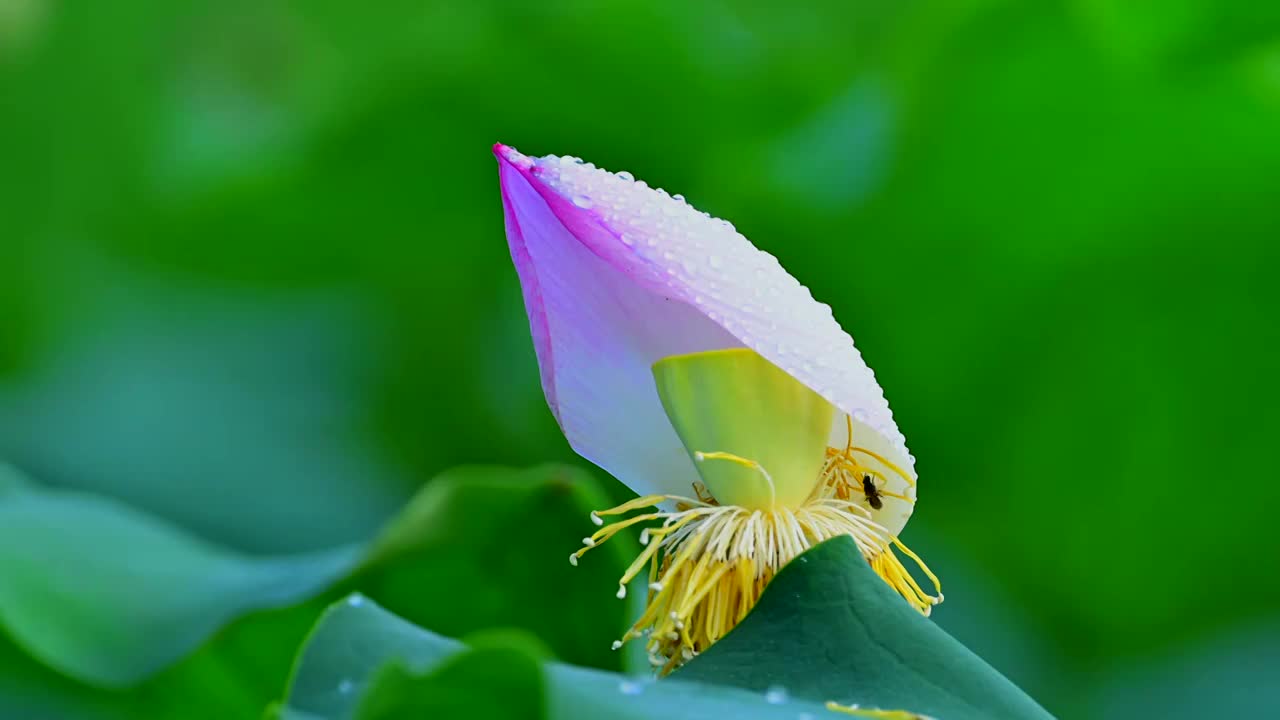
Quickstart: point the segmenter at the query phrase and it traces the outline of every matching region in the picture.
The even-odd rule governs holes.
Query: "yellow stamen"
[[[915,479],[877,453],[854,444],[852,420],[846,417],[847,441],[843,448],[825,447],[832,409],[824,400],[752,354],[729,352],[669,359],[654,366],[665,407],[706,484],[693,483],[693,497],[651,494],[590,515],[597,529],[569,559],[575,565],[586,552],[632,526],[643,526],[639,539],[643,547],[619,579],[618,598],[625,598],[628,585],[648,569],[646,609],[613,647],[643,636],[651,662],[663,675],[707,648],[747,616],[776,572],[815,544],[837,536],[850,536],[871,568],[915,609],[926,615],[942,598],[937,577],[896,536],[878,522],[868,505],[880,506],[866,483],[876,483],[875,494],[913,505]],[[715,425],[719,405],[709,402],[708,382],[718,393],[736,397],[744,386],[772,388],[774,398],[785,411],[804,418],[806,425],[789,443],[777,444],[771,434],[772,413],[756,412],[745,432],[718,432],[734,425]],[[697,450],[702,441],[717,447],[720,438],[729,444],[721,447],[757,446],[772,453],[762,458],[779,461],[777,481],[761,461],[729,452]],[[925,592],[893,551],[895,547],[916,563],[938,591],[936,597]],[[905,494],[889,491],[888,473],[898,474]],[[742,503],[722,505],[709,487]],[[604,518],[640,510],[637,515],[608,522]],[[726,377],[737,381],[721,387]]]
[[[573,555],[574,560],[623,529],[642,522],[661,522],[644,530],[648,542],[619,580],[619,597],[625,596],[625,587],[648,565],[648,597],[645,612],[614,646],[645,635],[651,662],[664,674],[709,647],[745,617],[778,569],[817,543],[841,535],[850,536],[873,569],[915,608],[925,614],[940,600],[924,593],[893,552],[894,545],[916,561],[936,586],[936,577],[894,536],[873,520],[869,511],[858,502],[834,496],[837,483],[827,482],[823,493],[796,509],[780,507],[768,511],[731,506],[720,506],[676,496],[647,496],[595,514],[600,517],[657,505],[668,500],[677,503],[677,510],[646,513],[607,524],[586,540],[592,541]],[[752,461],[724,454],[705,453],[706,458],[748,463]]]
[[[776,506],[776,486],[772,477],[760,463],[726,452],[708,452],[696,451],[693,458],[698,462],[703,462],[709,460],[724,460],[757,471],[764,479],[769,489],[770,497],[770,507]]]
[[[862,481],[863,477],[869,475],[879,480],[878,494],[886,497],[890,497],[914,504],[914,497],[879,489],[889,483],[889,478],[878,470],[859,462],[858,455],[865,455],[878,461],[891,472],[901,477],[906,487],[915,488],[916,480],[898,466],[874,451],[853,445],[853,421],[846,415],[847,441],[845,448],[841,449],[828,447],[826,451],[826,459],[822,472],[825,485],[833,485],[834,496],[849,500],[855,491],[865,496],[866,492]]]
[[[856,705],[842,705],[833,701],[828,701],[825,706],[827,710],[858,717],[875,718],[882,720],[934,720],[932,717],[903,710],[888,710],[861,708]]]

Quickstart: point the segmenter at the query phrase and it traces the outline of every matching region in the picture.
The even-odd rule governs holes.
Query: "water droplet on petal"
[[[635,178],[630,172],[626,171],[620,171],[616,173],[617,177],[621,179],[629,182],[633,182]]]
[[[772,686],[765,692],[765,699],[769,704],[778,705],[785,703],[788,699],[788,694],[785,688],[780,686]]]
[[[348,607],[361,607],[365,602],[365,597],[358,593],[357,593],[350,596],[347,600]]]
[[[592,207],[592,203],[590,199],[582,195],[574,195],[572,198],[572,203],[577,207],[583,209],[588,209]]]

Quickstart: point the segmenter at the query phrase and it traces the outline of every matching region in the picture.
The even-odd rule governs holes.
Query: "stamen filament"
[[[694,454],[695,461],[702,462],[708,460],[719,460],[728,461],[757,471],[766,481],[770,494],[770,507],[776,506],[776,488],[773,478],[759,462],[741,457],[730,453],[718,451],[712,452],[705,452],[699,451]]]
[[[798,507],[777,506],[774,480],[759,462],[724,452],[695,452],[696,461],[718,460],[756,469],[769,485],[773,504],[766,510],[719,504],[703,487],[693,486],[697,499],[674,495],[648,495],[592,514],[592,522],[603,525],[569,558],[574,564],[589,550],[628,528],[643,523],[642,548],[620,578],[618,596],[625,597],[627,586],[648,566],[647,607],[614,646],[644,636],[650,661],[663,675],[710,646],[746,617],[778,570],[814,545],[836,536],[849,536],[872,569],[914,608],[926,616],[943,599],[938,578],[899,538],[877,522],[863,497],[868,494],[862,479],[870,475],[887,485],[886,475],[857,461],[857,453],[872,457],[913,487],[915,480],[878,454],[853,445],[852,421],[847,418],[848,438],[845,449],[828,448],[815,492]],[[933,584],[937,596],[926,593],[894,552],[894,547],[910,558]],[[643,509],[649,511],[606,523],[601,518]],[[913,504],[910,496],[877,489],[878,494]],[[887,718],[911,716],[867,715]]]

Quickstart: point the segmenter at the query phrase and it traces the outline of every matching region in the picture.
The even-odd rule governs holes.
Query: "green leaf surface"
[[[506,717],[541,717],[537,714],[522,715],[530,694],[528,664],[538,659],[525,642],[487,640],[472,649],[418,627],[382,609],[363,596],[353,596],[327,610],[299,657],[286,702],[277,709],[277,719],[318,718],[333,720],[354,717],[375,707],[381,715],[360,717],[400,717],[395,710],[450,707],[452,712],[417,717],[483,717],[493,696],[507,698],[503,690],[512,686],[511,670],[520,674],[514,686],[520,688]],[[655,681],[551,662],[542,665],[545,682],[545,716],[557,720],[586,720],[607,717],[628,720],[678,720],[700,718],[794,719],[826,713],[822,704],[790,698],[778,692],[764,694],[677,679]],[[445,706],[446,701],[466,703]]]
[[[356,580],[355,586],[399,616],[448,637],[462,637],[494,626],[519,627],[539,637],[561,661],[616,670],[621,656],[609,647],[628,625],[628,604],[614,599],[617,581],[637,549],[629,538],[599,548],[576,568],[566,560],[581,536],[594,531],[588,513],[609,505],[588,473],[564,466],[547,465],[522,470],[485,466],[454,468],[439,475],[390,523],[372,547],[367,568]]]
[[[471,718],[475,720],[521,718],[536,720],[546,717],[545,686],[542,666],[538,656],[518,643],[473,648],[453,655],[426,674],[416,673],[400,664],[393,662],[383,666],[376,674],[356,713],[357,720],[416,720],[422,718]]]
[[[293,658],[294,650],[304,639],[324,605],[311,603],[282,610],[253,614],[224,629],[192,655],[129,689],[96,688],[80,683],[41,664],[4,637],[0,643],[0,718],[22,718],[84,720],[122,720],[126,718],[145,718],[149,720],[218,720],[257,717],[266,701],[278,696]]]
[[[1052,717],[1022,691],[927,618],[914,611],[873,572],[850,538],[842,537],[824,542],[797,558],[776,576],[751,614],[730,633],[679,671],[675,677],[693,681],[722,683],[752,690],[783,686],[792,696],[887,708],[905,708],[947,720],[1040,719]]]
[[[269,557],[249,557],[206,543],[169,524],[112,500],[83,493],[30,487],[0,494],[0,620],[18,645],[54,669],[88,683],[110,688],[134,684],[186,655],[232,619],[253,611],[287,606],[313,596],[347,572],[359,558],[360,547],[348,546],[315,553]]]
[[[0,499],[7,493],[21,490],[27,486],[27,482],[16,469],[6,463],[0,462]]]
[[[205,542],[176,527],[115,500],[30,484],[0,465],[0,626],[31,656],[68,677],[102,688],[126,688],[161,677],[176,687],[217,687],[222,707],[258,707],[280,692],[289,658],[321,605],[272,623],[253,622],[263,610],[297,605],[330,589],[359,588],[426,625],[459,637],[498,624],[518,626],[536,635],[561,657],[593,665],[616,666],[619,656],[608,648],[625,624],[626,604],[612,601],[613,585],[625,564],[625,547],[610,548],[576,570],[567,563],[564,532],[576,522],[589,527],[588,512],[603,505],[589,474],[555,465],[519,470],[495,467],[459,468],[440,474],[371,542],[302,555],[251,557]],[[224,631],[215,646],[235,644],[228,652],[194,651],[237,618],[245,620]],[[279,654],[284,660],[255,661]]]

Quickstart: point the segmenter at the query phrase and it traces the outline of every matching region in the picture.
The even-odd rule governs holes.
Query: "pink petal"
[[[913,462],[874,375],[826,305],[819,303],[767,253],[760,251],[730,225],[623,174],[618,176],[572,158],[529,158],[508,147],[497,145],[510,246],[523,286],[548,401],[574,449],[636,490],[687,493],[695,474],[663,412],[649,371],[653,362],[671,354],[740,346],[750,347],[811,388],[854,419],[856,444],[877,451],[914,476]],[[845,443],[845,419],[837,418],[832,445]]]
[[[640,494],[689,494],[698,475],[662,409],[650,368],[654,362],[669,355],[740,346],[733,337],[690,306],[653,293],[587,248],[565,227],[517,164],[503,159],[500,170],[508,238],[523,289],[546,397],[571,447]]]

